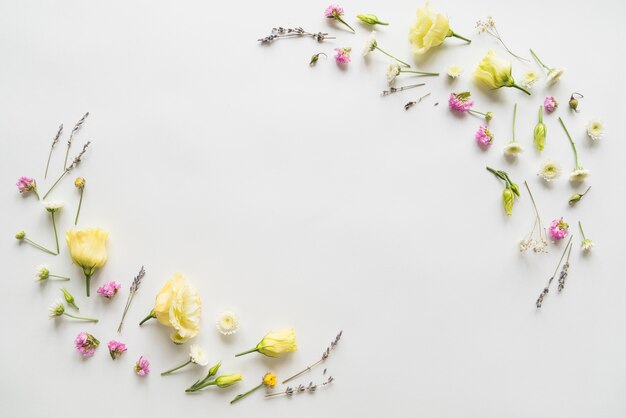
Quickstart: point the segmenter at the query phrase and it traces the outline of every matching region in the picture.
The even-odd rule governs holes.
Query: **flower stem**
[[[59,255],[41,245],[36,243],[28,238],[23,238],[23,240],[27,242],[36,248],[37,248],[52,255]]]
[[[517,107],[517,103],[515,103],[514,106],[514,112],[512,126],[512,138],[513,138],[511,142],[512,143],[516,142],[515,135],[515,129],[516,117]]]
[[[336,15],[335,18],[336,19],[340,22],[344,24],[346,26],[354,33],[355,33],[355,30],[346,22],[339,16]]]
[[[66,281],[70,280],[70,277],[57,275],[51,274],[49,274],[49,277],[58,278],[60,280]]]
[[[68,171],[66,168],[62,175],[58,178],[48,191],[44,194],[43,199],[45,199],[48,195],[54,188],[63,178],[68,172]]]
[[[536,203],[528,185],[525,179],[524,182],[532,202],[536,215],[536,220],[538,220],[539,224],[540,230],[544,228],[543,227],[538,210]]]
[[[161,376],[164,376],[169,374],[186,366],[192,362],[192,361],[190,358],[188,361],[176,367],[161,373]]]
[[[38,199],[39,200],[41,200],[41,198],[38,193],[36,185],[35,186],[33,189],[33,192]]]
[[[79,203],[75,220],[75,225],[77,225],[78,220],[82,205],[83,198],[84,188],[81,188],[80,193]]]
[[[263,386],[263,383],[261,383],[261,384],[242,394],[237,395],[230,403],[232,404],[248,395],[253,392],[257,390]]]
[[[581,232],[583,239],[584,240],[586,240],[586,237],[583,230],[582,225],[580,221],[578,221],[579,228]]]
[[[575,157],[575,162],[576,166],[575,169],[580,169],[580,167],[578,155],[576,147],[571,137],[569,132],[566,127],[561,117],[559,117],[559,120],[561,124],[567,135],[573,150]]]
[[[235,357],[237,357],[245,355],[253,352],[257,352],[258,350],[258,348],[254,348],[249,350],[248,350],[241,353],[235,355]]]
[[[528,95],[531,95],[530,91],[516,84],[513,84],[510,86],[520,90],[524,92]]]
[[[411,65],[399,59],[385,51],[380,48],[381,47],[375,46],[375,48],[384,54],[393,59],[397,61],[403,65],[407,67],[411,67]]]
[[[409,70],[402,70],[401,68],[400,72],[403,73],[412,73],[424,76],[439,76],[440,73],[432,72],[425,72]]]
[[[530,51],[533,56],[541,66],[545,69],[549,71],[551,69],[548,67],[543,63],[532,49],[530,49]]]
[[[149,314],[139,323],[140,327],[142,325],[149,320],[154,318],[156,317],[155,314],[154,310],[151,310]]]
[[[58,255],[60,252],[58,237],[58,234],[55,219],[55,212],[53,211],[52,210],[51,215],[55,236],[57,253]]]
[[[487,166],[486,169],[493,174],[502,180],[508,183],[508,181],[504,175],[499,171]]]
[[[589,186],[586,190],[585,192],[580,195],[582,197],[588,193],[588,192],[591,188],[591,186]]]
[[[217,380],[213,380],[196,386],[193,386],[185,390],[185,392],[193,392],[198,391],[206,387],[217,384]]]
[[[79,320],[94,322],[98,323],[98,319],[82,317],[77,316],[64,312],[63,315]]]
[[[51,158],[51,155],[53,151],[54,146],[53,145],[50,149],[49,155],[46,166],[44,178],[45,180],[47,177],[47,175]]]
[[[309,366],[308,366],[303,370],[297,373],[286,379],[281,383],[284,384],[309,371],[314,367],[319,364],[324,360],[324,357],[313,364]]]
[[[455,37],[459,39],[463,40],[469,43],[473,42],[469,39],[458,34],[451,30],[450,31],[447,37]]]

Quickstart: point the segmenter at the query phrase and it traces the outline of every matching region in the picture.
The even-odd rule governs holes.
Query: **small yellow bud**
[[[506,215],[511,217],[512,213],[512,210],[514,202],[515,195],[511,188],[508,187],[504,189],[503,196],[503,203]]]
[[[82,177],[77,177],[75,180],[74,185],[79,189],[83,189],[85,186],[86,180]]]
[[[230,374],[232,375],[227,375],[219,376],[216,380],[216,385],[221,388],[226,388],[242,380],[242,375],[240,374]]]
[[[543,110],[543,106],[540,106],[539,113],[539,121],[535,127],[534,132],[534,143],[537,150],[542,151],[544,150],[547,130],[546,125],[542,122]]]
[[[275,374],[268,372],[263,377],[263,381],[262,379],[263,384],[267,387],[272,388],[276,385],[277,381],[277,377]]]
[[[487,112],[485,116],[486,121],[488,122],[493,119],[493,112]]]
[[[378,24],[383,25],[389,25],[389,23],[383,22],[380,21],[376,15],[372,14],[358,14],[356,17],[365,23],[372,25]]]
[[[21,240],[25,238],[26,236],[26,235],[25,231],[19,231],[15,236],[16,239]]]

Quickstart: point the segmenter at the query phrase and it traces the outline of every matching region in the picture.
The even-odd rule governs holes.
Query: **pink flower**
[[[558,104],[556,100],[553,96],[549,96],[545,98],[544,103],[544,107],[546,111],[550,113],[554,111],[558,106]]]
[[[142,356],[140,356],[139,360],[135,363],[134,368],[135,373],[140,376],[144,376],[148,375],[150,371],[149,366],[150,365],[149,361]]]
[[[492,144],[494,137],[494,136],[490,130],[488,129],[486,125],[481,125],[475,135],[475,139],[479,144],[480,145],[484,147],[488,147]]]
[[[101,294],[105,297],[109,299],[116,295],[116,294],[121,287],[120,283],[116,281],[112,281],[107,283],[97,289],[97,293]]]
[[[88,333],[82,332],[77,335],[75,339],[75,346],[78,351],[85,357],[89,357],[93,355],[100,342],[92,335]]]
[[[351,48],[347,47],[345,48],[335,48],[336,53],[335,58],[336,62],[340,64],[346,64],[350,62],[350,56]]]
[[[561,240],[567,236],[569,232],[569,225],[561,217],[560,219],[556,219],[551,222],[549,229],[549,233],[552,239],[556,241]]]
[[[343,15],[344,13],[344,9],[338,5],[332,5],[328,6],[324,13],[325,17],[330,18],[335,18]]]
[[[114,360],[120,356],[125,352],[127,351],[127,349],[126,344],[112,340],[108,343],[108,346],[109,352],[113,360]]]
[[[461,93],[451,93],[448,101],[450,109],[454,110],[458,112],[468,112],[475,103],[469,100],[470,96],[469,92],[463,92]]]
[[[16,185],[20,193],[28,192],[32,190],[36,190],[36,184],[34,179],[30,177],[23,176],[18,179]]]

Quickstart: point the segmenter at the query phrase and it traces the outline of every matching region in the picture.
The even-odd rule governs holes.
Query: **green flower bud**
[[[573,205],[582,199],[582,195],[577,193],[571,196],[568,203],[570,204],[568,205]]]
[[[383,25],[389,25],[389,23],[383,22],[380,21],[376,15],[372,14],[358,14],[356,17],[365,23],[372,25],[378,24]]]
[[[79,310],[78,306],[75,304],[75,300],[73,296],[65,288],[61,288],[61,290],[67,303],[71,306],[75,308],[77,310]]]
[[[569,101],[569,106],[572,110],[577,111],[578,103],[579,103],[577,99],[572,96],[571,97]]]
[[[505,212],[507,216],[511,216],[512,214],[512,210],[514,202],[515,196],[514,192],[512,191],[510,187],[506,187],[504,190],[503,195],[502,195]]]
[[[493,112],[487,112],[485,116],[486,121],[488,122],[493,119]]]
[[[215,376],[217,373],[221,365],[221,361],[219,362],[210,368],[208,375],[208,377]]]
[[[232,375],[227,375],[219,376],[215,381],[217,386],[221,388],[225,388],[230,386],[242,380],[242,375],[240,374],[230,374]]]
[[[534,143],[537,150],[543,151],[545,145],[546,133],[547,129],[545,125],[542,121],[543,110],[543,106],[540,106],[539,115],[539,121],[534,130]]]
[[[514,194],[518,197],[520,197],[520,193],[519,188],[517,184],[511,182],[510,186]]]
[[[16,239],[21,240],[25,238],[26,236],[26,235],[25,231],[19,231],[15,236]]]

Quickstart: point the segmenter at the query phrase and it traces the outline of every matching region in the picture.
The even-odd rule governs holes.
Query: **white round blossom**
[[[596,119],[589,122],[587,126],[587,133],[590,138],[594,141],[601,139],[603,137],[605,129],[603,123],[599,120]]]
[[[198,345],[191,345],[190,348],[190,358],[192,362],[201,366],[206,366],[209,362],[205,351]]]
[[[553,161],[547,161],[542,165],[538,174],[541,178],[547,182],[549,182],[559,177],[561,173],[561,168],[559,164]]]
[[[216,322],[216,326],[219,332],[224,335],[230,335],[236,333],[239,327],[239,318],[234,312],[230,311],[225,311],[220,313],[218,317]]]

